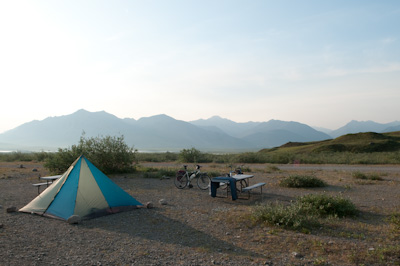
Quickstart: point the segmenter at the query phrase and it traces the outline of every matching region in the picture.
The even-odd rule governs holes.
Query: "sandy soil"
[[[13,206],[21,208],[37,196],[37,189],[30,184],[38,182],[38,176],[50,174],[38,163],[0,163],[0,265],[361,265],[371,265],[400,264],[400,258],[394,254],[384,253],[391,259],[379,260],[378,253],[382,248],[397,247],[398,239],[393,238],[386,216],[400,211],[400,166],[310,166],[278,165],[279,171],[269,171],[267,165],[247,165],[255,176],[250,183],[267,182],[263,196],[253,194],[249,200],[243,199],[233,201],[220,191],[219,197],[211,198],[208,192],[196,188],[179,190],[174,187],[172,179],[152,179],[125,175],[111,176],[112,180],[142,203],[152,202],[156,208],[150,209],[144,208],[85,221],[77,225],[71,225],[63,221],[22,213],[6,213],[6,208]],[[324,227],[307,234],[269,226],[253,224],[249,217],[255,205],[278,201],[287,203],[299,196],[308,193],[325,193],[342,196],[351,199],[361,211],[361,215],[353,220],[349,218],[330,222]],[[295,189],[283,188],[278,185],[280,178],[297,173],[314,175],[328,182],[329,187],[314,189]],[[355,171],[379,174],[385,181],[356,181],[351,174]],[[227,171],[224,165],[204,165],[205,171]],[[177,165],[163,164],[151,164],[152,167],[172,167]],[[165,199],[168,205],[159,204],[159,199]]]

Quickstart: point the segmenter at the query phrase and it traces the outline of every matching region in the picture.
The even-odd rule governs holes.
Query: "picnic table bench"
[[[39,183],[31,184],[34,186],[38,188],[38,194],[40,194],[40,188],[41,186],[45,186],[47,187],[51,184],[53,183],[51,182],[42,182],[44,183]]]
[[[49,176],[43,177],[39,177],[39,179],[46,180],[46,182],[32,184],[33,186],[38,188],[38,194],[40,194],[40,188],[41,186],[45,186],[45,184],[47,188],[50,185],[56,180],[62,176],[60,175],[56,175],[54,176]]]
[[[265,184],[266,186],[266,183],[262,182],[260,183],[259,183],[249,186],[242,188],[242,192],[249,192],[248,196],[249,195],[250,198],[250,191],[253,189],[260,187],[260,193],[262,197],[262,189]]]

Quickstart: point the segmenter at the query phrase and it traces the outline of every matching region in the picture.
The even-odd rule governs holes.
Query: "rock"
[[[35,168],[32,169],[33,172],[37,172],[38,170]]]
[[[161,205],[167,205],[167,201],[164,199],[160,199],[159,202]]]
[[[9,213],[13,213],[17,211],[17,208],[15,207],[10,207],[6,209],[6,212]]]
[[[149,209],[154,208],[154,206],[152,202],[147,202],[145,205],[145,207]]]
[[[70,224],[78,224],[81,220],[81,219],[79,215],[73,215],[71,216],[67,219],[67,222]]]
[[[2,224],[0,224],[0,229],[4,227],[4,225]]]
[[[304,256],[302,255],[301,254],[296,252],[292,252],[292,256],[296,258],[301,258]]]

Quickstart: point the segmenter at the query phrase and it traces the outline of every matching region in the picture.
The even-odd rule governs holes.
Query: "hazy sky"
[[[29,121],[70,114],[80,109],[91,111],[105,111],[121,118],[129,117],[135,119],[160,114],[166,114],[176,119],[188,121],[217,115],[237,122],[279,120],[299,122],[314,126],[336,129],[353,120],[371,120],[382,123],[400,120],[400,1],[378,0],[314,0],[291,1],[245,0],[208,0],[84,1],[17,1],[0,0],[0,82],[1,94],[0,117],[0,133]]]

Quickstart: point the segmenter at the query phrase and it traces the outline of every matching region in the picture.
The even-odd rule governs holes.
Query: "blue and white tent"
[[[127,210],[135,209],[142,204],[117,185],[98,169],[84,156],[80,156],[61,177],[28,204],[18,211],[23,212],[32,213],[66,220],[73,215],[77,215],[82,219],[88,219]]]

